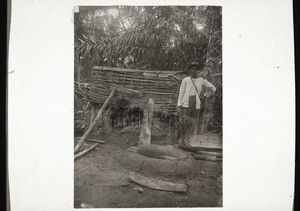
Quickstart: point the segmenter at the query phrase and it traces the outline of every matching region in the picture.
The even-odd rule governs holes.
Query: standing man
[[[215,92],[216,88],[209,82],[201,77],[197,77],[197,73],[200,68],[199,62],[192,62],[190,66],[190,76],[183,78],[180,88],[178,100],[178,111],[182,119],[186,124],[188,128],[188,134],[193,135],[197,134],[198,124],[200,113],[200,108],[202,111],[200,96],[204,86],[208,91],[203,96],[209,96],[210,94]]]

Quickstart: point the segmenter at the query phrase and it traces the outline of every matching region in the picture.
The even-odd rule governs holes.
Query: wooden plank
[[[143,176],[139,174],[132,172],[130,172],[129,177],[131,180],[143,186],[153,189],[166,191],[177,192],[186,192],[187,190],[187,185],[185,184],[183,184],[168,182]]]
[[[193,157],[197,160],[198,160],[213,161],[218,162],[222,161],[222,158],[218,158],[214,156],[205,155],[193,154]]]
[[[173,100],[170,102],[166,101],[168,100],[162,101],[156,101],[156,97],[150,96],[148,97],[151,98],[151,97],[155,99],[155,103],[157,107],[158,106],[174,108],[176,107],[175,102],[176,104],[175,100]],[[96,102],[100,102],[98,103],[105,101],[105,100],[107,97],[107,95],[93,95],[89,96],[90,101]],[[139,105],[143,107],[144,107],[147,102],[146,100],[134,99],[128,99],[131,101],[131,105]],[[116,100],[112,100],[112,103],[116,103]]]
[[[175,73],[180,71],[162,71],[146,70],[133,69],[119,68],[103,66],[96,66],[92,68],[95,70],[98,70],[111,71],[126,72],[139,73],[143,74],[141,73],[157,73],[170,74]]]
[[[222,158],[222,153],[220,152],[213,152],[201,150],[197,150],[195,154],[203,155],[214,156],[218,158]]]
[[[155,85],[157,84],[144,84],[138,83],[124,82],[115,82],[117,81],[112,82],[108,82],[102,81],[101,84],[98,80],[97,82],[99,82],[94,84],[91,87],[91,88],[90,92],[94,92],[97,89],[107,90],[109,88],[110,84],[117,84],[122,86],[126,86],[127,88],[138,89],[136,90],[159,91],[168,91],[171,93],[179,93],[179,91],[178,91],[180,84],[176,84],[178,85],[178,88],[177,90],[177,86],[170,89],[170,87],[165,84]]]
[[[186,141],[185,142],[185,143],[189,148],[197,150],[212,151],[222,151],[222,146],[218,144],[212,143],[208,143],[204,142],[204,143],[191,144],[190,142]]]
[[[93,78],[104,78],[108,79],[112,78],[113,79],[117,78],[122,79],[141,79],[148,80],[150,81],[151,79],[157,81],[163,81],[167,82],[172,81],[174,82],[173,78],[170,78],[170,76],[172,76],[177,77],[173,75],[175,74],[158,74],[158,76],[154,77],[145,76],[146,73],[141,75],[133,74],[125,74],[118,72],[100,72],[93,75]],[[163,77],[161,76],[166,75]],[[155,75],[157,75],[156,73]]]
[[[199,149],[199,150],[203,149],[214,150],[222,150],[222,143],[221,138],[219,134],[203,134],[199,135],[195,135],[190,138],[191,139],[185,140],[185,144],[190,148],[195,149]]]

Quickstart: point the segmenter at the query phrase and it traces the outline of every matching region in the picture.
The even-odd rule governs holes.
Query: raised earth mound
[[[197,167],[195,159],[188,153],[182,150],[176,148],[172,146],[148,145],[145,145],[137,147],[131,147],[126,150],[119,158],[120,163],[127,168],[139,172],[150,173],[162,175],[167,176],[174,175],[192,175],[197,173]]]

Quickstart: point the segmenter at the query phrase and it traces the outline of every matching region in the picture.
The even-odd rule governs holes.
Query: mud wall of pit
[[[192,175],[196,174],[198,170],[197,167],[196,160],[188,153],[171,146],[147,145],[143,146],[137,147],[132,147],[126,150],[119,158],[119,162],[125,167],[131,170],[139,172],[150,173],[162,175],[166,176],[177,175]]]

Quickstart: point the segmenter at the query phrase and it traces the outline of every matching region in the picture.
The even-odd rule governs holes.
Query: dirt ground
[[[186,193],[179,193],[156,190],[141,186],[129,180],[128,176],[130,171],[118,163],[118,156],[127,149],[132,146],[136,146],[138,142],[139,130],[131,131],[116,131],[111,134],[102,135],[101,137],[94,137],[94,139],[103,140],[107,142],[101,145],[95,150],[83,156],[75,161],[74,178],[74,208],[80,208],[82,203],[91,205],[96,208],[139,208],[162,207],[222,207],[222,162],[205,161],[197,160],[199,167],[199,171],[197,175],[192,178],[170,178],[170,180],[186,181],[188,187]],[[166,134],[162,135],[152,136],[152,144],[166,145]],[[91,145],[94,143],[86,143]]]

